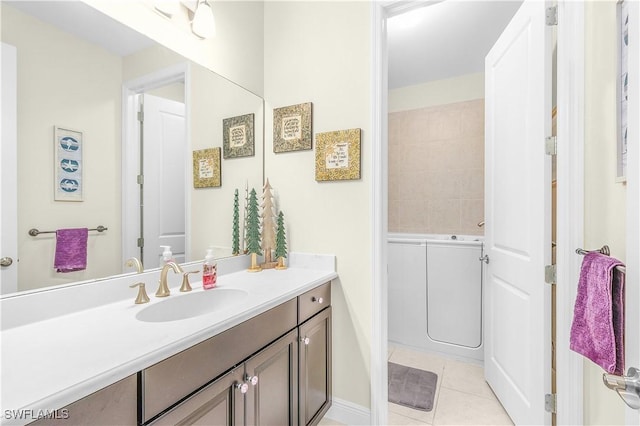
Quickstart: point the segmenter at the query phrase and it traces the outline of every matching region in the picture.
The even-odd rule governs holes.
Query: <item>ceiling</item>
[[[481,0],[448,0],[435,3],[431,2],[422,6],[389,18],[387,31],[389,71],[389,89],[393,89],[473,73],[484,72],[484,58],[515,13],[521,4],[522,0],[487,1]]]
[[[108,17],[92,7],[80,1],[2,1],[25,13],[81,38],[103,47],[109,51],[120,56],[127,56],[155,44],[152,40]]]

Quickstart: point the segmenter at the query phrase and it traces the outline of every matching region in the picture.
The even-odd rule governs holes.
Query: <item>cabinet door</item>
[[[169,425],[244,426],[244,412],[246,385],[243,390],[244,369],[240,368],[228,373],[184,401],[152,423],[154,425]]]
[[[246,395],[246,425],[297,425],[298,418],[297,413],[298,409],[297,388],[298,379],[297,370],[298,361],[297,330],[296,328],[245,362],[246,373],[245,378],[250,388]]]
[[[332,374],[331,357],[331,306],[310,319],[299,327],[300,339],[300,369],[299,396],[300,400],[299,409],[299,421],[300,425],[318,424],[331,405],[332,389],[331,378]]]

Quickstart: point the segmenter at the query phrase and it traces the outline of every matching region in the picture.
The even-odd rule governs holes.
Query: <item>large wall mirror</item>
[[[182,262],[201,260],[210,246],[218,257],[231,256],[234,192],[238,188],[242,207],[246,187],[260,189],[263,181],[263,138],[264,104],[263,99],[238,85],[137,33],[81,2],[8,2],[1,3],[3,62],[12,55],[4,55],[6,48],[14,50],[16,61],[16,100],[13,115],[3,108],[2,126],[15,123],[16,140],[2,140],[2,144],[13,143],[17,146],[16,173],[17,213],[15,219],[18,256],[14,263],[15,279],[2,278],[2,294],[107,277],[133,271],[124,265],[126,259],[135,256],[144,260],[145,269],[158,267],[163,245],[171,245],[175,260]],[[83,190],[79,200],[57,200],[53,193],[59,179],[55,171],[60,159],[55,136],[55,128],[73,132],[80,139],[82,155],[78,182]],[[44,232],[70,228],[95,228],[99,226],[108,228],[105,232],[89,231],[86,270],[64,273],[54,271],[56,233],[28,234],[32,227]],[[238,139],[240,144],[254,144],[253,155],[223,158],[223,122],[228,118],[227,124],[247,123],[245,116],[253,117],[252,138]],[[221,185],[194,188],[194,179],[200,181],[202,169],[194,168],[193,158],[203,154],[208,161],[216,155],[201,150],[220,147]],[[138,121],[140,108],[144,108],[143,121]]]

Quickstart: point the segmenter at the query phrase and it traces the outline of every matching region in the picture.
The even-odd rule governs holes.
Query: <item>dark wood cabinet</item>
[[[297,425],[298,413],[298,331],[295,329],[245,362],[245,379],[249,386],[249,390],[246,395],[246,413],[247,425]]]
[[[299,425],[316,425],[330,408],[332,399],[332,386],[331,333],[331,307],[328,307],[307,321],[299,327],[300,342],[299,351],[300,362],[299,381]]]

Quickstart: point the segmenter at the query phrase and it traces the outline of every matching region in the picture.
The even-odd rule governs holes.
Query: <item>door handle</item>
[[[480,261],[485,263],[488,264],[489,264],[489,257],[486,253],[485,255],[479,258]]]
[[[4,257],[0,258],[0,266],[5,267],[11,266],[13,262],[13,259],[10,257]]]
[[[605,386],[612,390],[615,390],[618,394],[629,407],[636,410],[640,409],[640,372],[638,369],[631,367],[628,371],[626,376],[621,376],[610,374],[603,374],[603,379]]]

